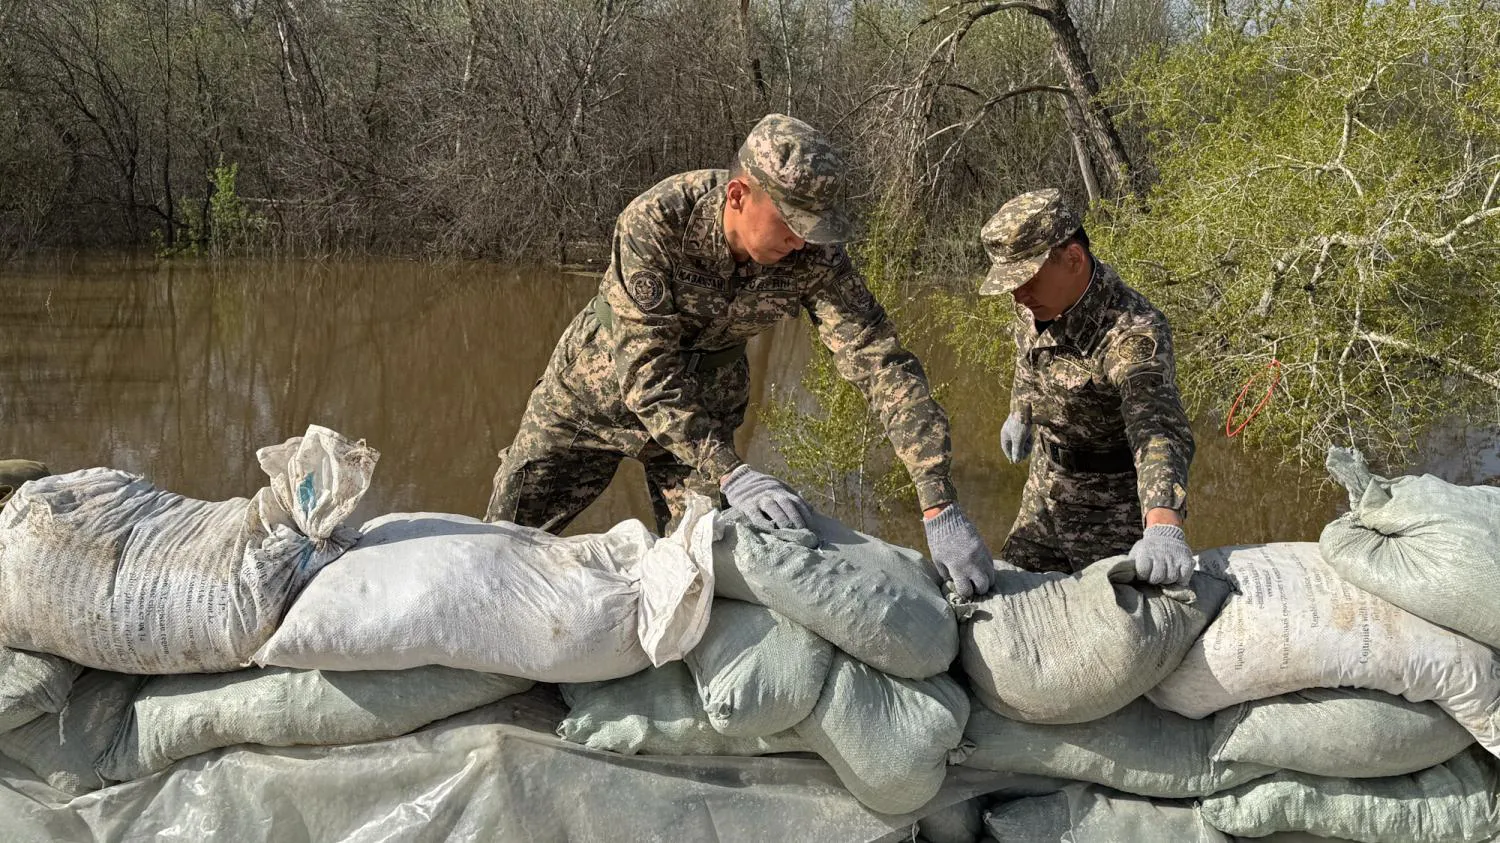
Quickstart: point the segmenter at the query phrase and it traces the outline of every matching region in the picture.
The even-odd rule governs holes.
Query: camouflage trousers
[[[704,478],[656,442],[622,401],[612,354],[598,342],[599,324],[591,311],[584,311],[565,330],[544,373],[531,394],[514,441],[501,451],[485,521],[506,521],[559,533],[607,489],[623,457],[642,461],[658,534],[664,534],[681,513],[690,490],[719,500],[718,478]],[[715,434],[731,438],[744,418],[749,392],[748,362],[744,360],[718,369],[686,375],[694,394],[703,396],[702,408]]]
[[[1143,524],[1137,489],[1137,476],[1134,470],[1118,473],[1086,473],[1063,470],[1038,451],[1031,456],[1030,468],[1017,517],[998,557],[1025,570],[1076,573],[1101,558],[1127,553],[1143,533]]]

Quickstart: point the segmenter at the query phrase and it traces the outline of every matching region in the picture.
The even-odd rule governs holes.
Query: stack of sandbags
[[[1127,557],[1117,557],[1097,562],[1076,575],[1026,572],[1001,564],[990,593],[974,604],[974,616],[962,626],[962,664],[977,696],[991,710],[1011,718],[1033,723],[1080,723],[1105,717],[1150,690],[1177,667],[1202,630],[1213,620],[1229,592],[1229,583],[1199,571],[1186,587],[1159,587],[1135,581],[1135,566]]]
[[[1380,690],[1414,702],[1433,701],[1492,752],[1500,753],[1500,658],[1488,647],[1417,617],[1344,581],[1320,556],[1316,544],[1284,543],[1211,550],[1199,555],[1200,568],[1232,581],[1236,592],[1174,672],[1148,695],[1159,706],[1192,718],[1202,718],[1239,704],[1312,688],[1353,687]]]
[[[256,453],[271,483],[252,498],[208,503],[161,490],[140,477],[112,469],[95,468],[33,480],[21,487],[0,512],[0,646],[60,655],[82,665],[125,673],[158,674],[225,671],[240,668],[271,634],[290,600],[320,568],[340,555],[358,535],[343,525],[367,490],[378,453],[323,427],[311,426],[305,435]]]
[[[129,716],[130,707],[145,677],[95,670],[85,672],[73,683],[66,703],[58,713],[43,715],[22,726],[0,736],[0,754],[20,762],[56,789],[70,795],[80,795],[106,786],[115,780],[105,778],[98,770],[99,762],[109,751]]]
[[[315,577],[289,611],[278,630],[254,656],[259,664],[325,670],[391,670],[438,665],[552,682],[589,682],[629,676],[650,665],[680,658],[703,635],[712,596],[712,512],[706,499],[695,495],[676,534],[659,540],[637,520],[625,521],[606,533],[563,537],[509,523],[486,523],[462,516],[432,513],[392,514],[365,523],[359,544]]]
[[[944,674],[957,648],[956,621],[930,565],[920,555],[848,529],[834,520],[815,515],[811,531],[761,532],[733,512],[723,517],[713,555],[719,595],[703,638],[687,656],[685,668],[673,665],[614,682],[564,688],[573,710],[558,732],[567,740],[622,752],[750,755],[809,749],[826,759],[852,793],[874,811],[894,814],[917,810],[940,790],[951,755],[960,746],[970,705],[960,686]]]

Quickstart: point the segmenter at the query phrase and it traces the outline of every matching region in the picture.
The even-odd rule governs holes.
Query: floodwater
[[[383,454],[360,518],[395,511],[443,511],[482,516],[499,450],[508,443],[558,334],[594,292],[598,279],[552,271],[472,263],[435,264],[391,261],[187,262],[120,257],[60,260],[0,269],[0,457],[40,458],[56,472],[107,465],[143,474],[162,487],[206,500],[250,495],[263,483],[254,450],[299,434],[312,422],[366,440]],[[1189,537],[1194,547],[1276,540],[1314,540],[1340,502],[1321,474],[1300,475],[1224,437],[1222,430],[1200,425],[1190,487]],[[997,447],[1005,394],[992,375],[966,371],[938,352],[923,357],[933,381],[941,382],[954,429],[955,475],[961,498],[992,546],[998,548],[1015,514],[1025,469],[1005,462]],[[751,463],[776,471],[780,460],[755,411],[771,390],[794,385],[809,352],[805,324],[788,321],[752,344],[752,409],[737,441]],[[651,518],[639,465],[626,459],[612,487],[569,531],[600,531],[627,517]],[[890,539],[920,546],[921,532],[915,507],[899,506],[864,522]]]

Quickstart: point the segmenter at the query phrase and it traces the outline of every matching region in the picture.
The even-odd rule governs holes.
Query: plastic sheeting
[[[621,756],[564,742],[551,733],[565,711],[553,687],[541,687],[394,740],[341,747],[272,749],[240,746],[187,759],[155,775],[69,800],[11,761],[0,757],[0,840],[124,840],[345,841],[434,841],[456,839],[543,841],[667,841],[778,840],[858,841],[911,839],[910,827],[922,816],[982,793],[1016,797],[1054,792],[1063,784],[1056,780],[954,767],[938,796],[917,812],[890,817],[862,808],[825,762],[807,757],[746,758]]]

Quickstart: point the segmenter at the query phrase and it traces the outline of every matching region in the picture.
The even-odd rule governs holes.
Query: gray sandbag
[[[766,607],[729,599],[715,599],[703,639],[683,658],[695,681],[705,713],[716,730],[729,736],[756,737],[771,735],[790,729],[809,715],[818,701],[832,658],[833,646],[802,626]]]
[[[1274,768],[1251,763],[1218,760],[1209,755],[1215,738],[1213,721],[1189,719],[1160,709],[1143,699],[1136,699],[1118,711],[1088,723],[1059,725],[1031,724],[997,715],[980,705],[973,706],[965,733],[966,743],[974,747],[962,765],[994,771],[1042,775],[1100,784],[1130,794],[1164,798],[1185,798],[1211,794],[1275,772]]]
[[[565,684],[559,687],[571,710],[556,731],[566,741],[623,754],[752,756],[807,751],[807,744],[792,731],[764,737],[733,737],[721,734],[713,727],[703,709],[692,677],[683,662],[670,662],[659,668],[650,668],[623,679],[589,683]]]
[[[1410,476],[1388,479],[1371,474],[1362,455],[1356,450],[1332,447],[1326,463],[1331,475],[1348,490],[1351,511],[1326,526],[1318,544],[1325,560],[1349,582],[1413,614],[1494,647],[1500,647],[1500,487],[1454,485],[1432,475]]]
[[[144,677],[92,670],[83,673],[74,683],[67,703],[60,713],[44,715],[18,728],[0,736],[0,754],[20,762],[58,790],[76,796],[104,787],[111,783],[97,771],[98,765],[116,739],[130,713],[131,705]]]
[[[441,667],[426,667],[390,672],[323,672],[280,668],[256,669],[223,674],[195,674],[155,677],[145,683],[131,707],[131,717],[98,767],[101,775],[110,780],[131,781],[162,769],[180,759],[239,743],[275,746],[351,744],[396,737],[441,719],[524,692],[534,684],[529,680]]]
[[[1224,762],[1245,762],[1322,776],[1355,778],[1393,776],[1420,771],[1449,760],[1474,743],[1474,737],[1432,702],[1412,702],[1384,692],[1353,689],[1309,689],[1259,701],[1249,702],[1215,714],[1213,759]]]
[[[984,817],[989,834],[1000,843],[1144,843],[1148,841],[1171,841],[1175,843],[1230,843],[1229,838],[1209,825],[1192,804],[1153,801],[1145,798],[1114,793],[1095,785],[1068,785],[1058,793],[1004,802]]]
[[[918,680],[946,671],[958,652],[957,620],[944,595],[936,569],[919,553],[853,530],[831,518],[814,513],[809,525],[813,532],[798,530],[760,531],[745,521],[742,514],[731,510],[721,517],[722,536],[714,545],[715,590],[717,595],[769,607],[795,621],[860,661],[888,674]]]
[[[1076,723],[1094,720],[1118,710],[1153,687],[1176,668],[1199,634],[1215,616],[1229,591],[1228,583],[1199,571],[1186,587],[1161,587],[1135,582],[1135,565],[1125,556],[1098,561],[1076,575],[1028,572],[1001,565],[991,592],[976,603],[973,617],[962,625],[961,661],[977,697],[991,710],[1011,718],[1036,723]]]
[[[1500,830],[1500,807],[1497,803],[1495,760],[1476,746],[1446,763],[1411,775],[1370,779],[1326,778],[1288,771],[1203,799],[1200,811],[1210,824],[1230,834],[1257,837],[1283,831],[1298,831],[1370,843],[1465,843],[1491,840]]]
[[[1229,579],[1236,588],[1219,615],[1188,652],[1177,669],[1147,695],[1156,705],[1193,718],[1205,717],[1241,703],[1317,687],[1357,687],[1384,691],[1416,702],[1433,700],[1491,751],[1500,755],[1500,654],[1478,642],[1428,622],[1344,581],[1320,556],[1317,545],[1309,543],[1276,543],[1208,550],[1198,555],[1199,567]]]
[[[58,655],[88,667],[137,674],[220,672],[248,666],[252,654],[272,634],[293,597],[324,566],[355,541],[357,533],[344,525],[368,488],[378,452],[315,424],[302,436],[256,452],[269,483],[252,497],[211,502],[192,499],[157,487],[139,476],[107,468],[93,468],[26,482],[0,511],[0,646]]]
[[[43,654],[0,648],[0,733],[7,732],[48,713],[58,713],[66,703],[71,686],[83,668],[59,657]]]
[[[921,819],[917,824],[917,839],[926,843],[976,843],[984,832],[983,813],[984,798],[976,797],[941,809]]]
[[[943,674],[921,681],[887,675],[840,652],[835,654],[818,704],[811,715],[794,729],[810,748],[828,762],[854,796],[873,811],[895,815],[917,810],[940,791],[952,753],[960,746],[970,707],[967,696],[953,679]]]

